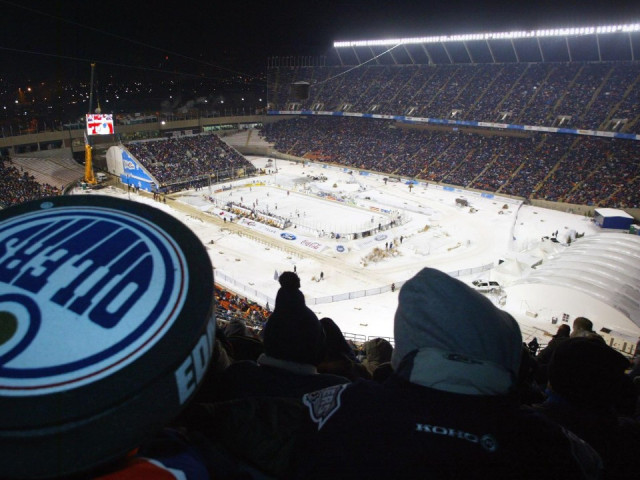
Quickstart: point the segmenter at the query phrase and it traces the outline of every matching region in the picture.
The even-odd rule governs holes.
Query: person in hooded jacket
[[[519,403],[516,391],[522,350],[522,337],[517,323],[510,315],[494,306],[491,301],[462,282],[434,269],[425,268],[404,284],[400,291],[394,326],[395,346],[392,358],[393,374],[383,383],[365,380],[336,385],[305,394],[300,399],[248,399],[243,402],[231,402],[216,410],[203,405],[193,418],[201,425],[210,425],[207,435],[214,435],[244,461],[277,478],[308,479],[454,479],[594,479],[599,477],[602,467],[601,457],[586,442],[533,409]],[[251,425],[238,436],[242,425]]]

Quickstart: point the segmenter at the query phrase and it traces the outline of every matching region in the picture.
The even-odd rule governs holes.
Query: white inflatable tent
[[[579,238],[563,251],[550,257],[528,275],[507,288],[507,305],[511,308],[535,312],[541,317],[550,319],[554,317],[561,319],[565,313],[572,320],[581,315],[593,320],[595,330],[614,331],[630,337],[640,337],[640,237],[627,234],[610,232]]]

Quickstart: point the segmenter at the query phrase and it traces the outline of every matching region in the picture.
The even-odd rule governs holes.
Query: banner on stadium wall
[[[373,114],[368,114],[344,112],[308,111],[287,111],[271,110],[266,113],[269,115],[301,115],[320,116],[324,115],[382,119],[391,119],[406,123],[429,123],[441,125],[449,125],[473,127],[482,127],[494,129],[505,129],[567,134],[591,136],[632,140],[640,141],[640,134],[635,134],[590,130],[535,126],[497,123],[491,122],[451,120],[447,119],[396,116]]]
[[[147,180],[131,176],[121,175],[120,179],[123,184],[131,185],[131,187],[146,191],[151,192],[155,190],[155,183],[151,182]]]
[[[465,190],[463,189],[457,189],[453,187],[444,185],[440,185],[432,183],[428,184],[429,188],[451,192],[457,193],[457,192],[469,195],[473,195],[506,203],[513,204],[518,204],[522,203],[522,200],[508,197],[504,197],[500,196],[490,193],[485,193]]]
[[[137,179],[150,182],[152,179],[147,173],[137,162],[133,157],[129,155],[127,151],[122,150],[122,161],[124,176],[129,176],[134,177]]]
[[[265,233],[271,236],[275,237],[279,237],[279,234],[282,233],[282,230],[256,221],[245,218],[241,218],[238,222],[238,224],[260,232]]]
[[[156,184],[146,171],[139,165],[135,159],[124,150],[121,150],[121,155],[123,172],[120,176],[120,179],[123,184],[131,185],[132,187],[151,192],[156,189]]]
[[[346,253],[348,252],[348,248],[346,246],[342,245],[338,245],[335,247],[335,251],[338,253]]]

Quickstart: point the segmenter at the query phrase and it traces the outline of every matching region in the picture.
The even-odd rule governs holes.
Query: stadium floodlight
[[[508,39],[575,36],[595,35],[615,33],[628,33],[640,31],[640,23],[634,24],[614,25],[575,27],[524,31],[496,32],[477,33],[450,35],[370,40],[346,41],[337,41],[333,43],[334,48],[389,46],[404,44],[419,44],[449,42],[461,42],[500,39]]]

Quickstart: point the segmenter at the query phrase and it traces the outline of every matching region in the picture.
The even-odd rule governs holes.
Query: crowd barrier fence
[[[275,298],[258,290],[254,287],[239,281],[222,271],[216,269],[215,274],[215,282],[243,296],[264,306],[269,305],[272,309],[275,305]],[[400,280],[400,281],[373,288],[342,293],[334,295],[312,298],[305,297],[307,305],[317,305],[361,298],[388,292],[402,287],[406,280]],[[489,263],[481,266],[457,270],[445,273],[455,278],[481,273],[490,270],[494,267],[494,263]],[[274,284],[274,289],[276,288],[276,284]]]

